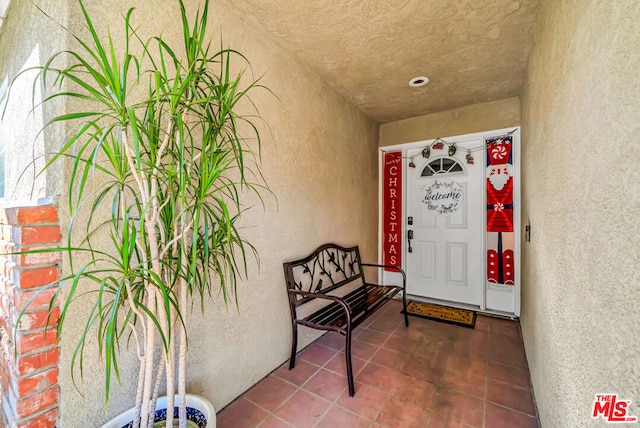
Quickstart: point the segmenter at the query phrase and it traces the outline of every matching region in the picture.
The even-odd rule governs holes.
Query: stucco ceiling
[[[522,86],[524,74],[533,37],[537,0],[298,0],[234,0],[234,5],[264,28],[281,45],[297,57],[339,93],[376,121],[385,122],[518,95]],[[423,88],[409,88],[408,83],[412,77],[425,75],[432,81]]]

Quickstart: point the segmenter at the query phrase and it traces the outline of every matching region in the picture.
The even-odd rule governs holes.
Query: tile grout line
[[[416,358],[416,351],[424,344],[429,342],[426,338],[430,332],[419,329],[420,337],[414,340],[412,336],[405,336],[399,332],[404,326],[396,326],[390,333],[367,328],[378,321],[387,322],[382,319],[375,319],[367,326],[363,328],[360,334],[354,335],[353,339],[374,348],[367,359],[355,357],[363,362],[361,369],[354,373],[354,380],[361,372],[363,368],[370,364],[390,370],[395,373],[395,378],[386,392],[376,387],[360,382],[360,384],[384,394],[384,399],[372,419],[367,418],[355,411],[340,405],[338,401],[345,394],[346,386],[342,389],[332,401],[305,389],[311,379],[319,374],[321,370],[326,370],[335,375],[343,376],[326,366],[335,358],[339,358],[344,366],[344,349],[335,349],[318,342],[325,336],[322,336],[307,346],[314,344],[330,351],[334,354],[320,365],[301,358],[306,363],[316,368],[299,386],[275,373],[278,368],[264,378],[274,374],[276,378],[295,387],[291,395],[287,396],[273,411],[269,411],[248,398],[245,399],[268,414],[258,425],[262,426],[272,416],[292,427],[292,424],[276,415],[276,411],[289,401],[299,391],[303,391],[330,404],[313,424],[316,428],[332,409],[338,409],[368,422],[370,428],[375,425],[383,409],[392,398],[394,389],[403,375],[403,368],[388,367],[372,360],[384,349],[400,356],[408,356],[405,363]],[[489,353],[490,344],[488,338],[493,334],[499,334],[492,332],[493,324],[487,322],[487,329],[482,333],[488,335],[484,345],[485,350],[483,383],[484,387],[483,408],[483,418],[480,427],[488,428],[487,412],[489,403],[501,408],[536,420],[539,426],[538,414],[532,415],[489,400],[488,393],[489,381],[499,384],[505,384],[523,391],[528,389],[507,381],[490,378],[488,373],[489,363],[502,367],[507,367],[519,370],[525,370],[529,369],[510,365],[497,361],[490,360]],[[435,382],[435,390],[433,400],[428,408],[421,407],[427,411],[428,415],[425,421],[425,426],[429,426],[436,414],[435,409],[437,402],[437,398],[442,392],[442,378],[440,382]],[[384,345],[394,338],[408,340],[416,344],[407,355],[396,348],[387,349]],[[367,330],[385,335],[385,339],[378,343],[371,343],[357,338]],[[457,341],[469,339],[456,334],[446,336],[446,340],[451,342],[452,347]],[[383,318],[388,314],[381,314],[379,318]],[[287,360],[281,365],[286,368]],[[500,333],[499,336],[510,337]],[[420,379],[413,376],[407,375],[415,379]],[[471,426],[459,420],[466,426]],[[453,390],[462,393],[458,389]],[[533,391],[530,385],[529,390]],[[534,407],[534,412],[538,410]]]
[[[330,404],[323,414],[313,426],[316,427],[324,418],[329,412],[332,408],[336,407],[347,412],[352,414],[362,419],[368,420],[367,419],[361,415],[353,411],[338,404],[338,400],[344,395],[345,391],[349,391],[347,387],[344,387],[334,400]],[[369,359],[365,360],[362,358],[358,358],[366,363],[361,368],[357,373],[355,372],[353,373],[354,379],[354,385],[355,385],[357,374],[360,373],[365,366],[370,363],[375,364],[371,360],[376,353],[383,347],[381,345],[377,347],[376,351],[372,353]],[[336,354],[325,363],[321,368],[325,368],[328,372],[339,374],[325,367],[331,360],[338,357],[341,351],[336,351]],[[376,423],[376,419],[369,420],[368,419],[370,428]],[[356,337],[352,337],[352,347],[353,345],[353,340],[357,340],[357,337],[361,335],[359,333]],[[369,345],[374,346],[373,344],[359,340],[361,342]],[[304,391],[315,395],[317,395],[306,390]],[[346,351],[346,346],[342,349]],[[346,370],[346,361],[345,363],[345,372]],[[363,329],[367,329],[367,327],[363,327]],[[384,341],[388,340],[388,336]],[[352,359],[354,356],[352,353]],[[325,345],[319,344],[321,346]],[[366,385],[370,387],[370,385]]]
[[[323,369],[327,370],[328,372],[340,375],[340,374],[330,369],[326,368],[326,365],[335,358],[338,358],[342,352],[347,348],[345,347],[341,350],[337,350],[329,347],[317,342],[322,339],[323,335],[315,341],[311,343],[300,352],[301,353],[311,345],[315,344],[329,350],[333,351],[335,355],[327,360],[322,366],[318,366],[318,365],[310,361],[301,358],[306,362],[315,366],[319,368],[307,378],[307,380],[300,385],[296,385],[296,391],[279,405],[276,410],[283,406],[297,391],[302,391],[311,395],[319,398],[325,401],[329,402],[329,405],[313,426],[316,427],[323,419],[334,406],[336,406],[353,414],[363,419],[363,416],[349,409],[339,405],[338,401],[340,398],[348,388],[344,387],[334,400],[330,401],[323,397],[311,391],[304,389],[304,385],[305,385],[316,375]],[[369,363],[376,364],[370,360],[381,347],[382,346],[378,346],[376,351],[372,353],[371,357],[365,361],[363,358],[355,357],[366,362],[363,366],[358,372],[358,373]],[[376,424],[376,420],[370,421],[370,425]],[[373,346],[376,346],[367,342],[361,341],[360,342]],[[354,385],[356,379],[357,373],[354,372]],[[352,337],[352,347],[353,345],[353,340],[357,340],[356,337]],[[273,414],[278,417],[274,410]],[[379,389],[373,388],[379,391]],[[354,357],[352,353],[352,358]],[[282,379],[286,381],[286,379]],[[370,387],[370,385],[366,385]],[[345,378],[346,381],[346,375]]]

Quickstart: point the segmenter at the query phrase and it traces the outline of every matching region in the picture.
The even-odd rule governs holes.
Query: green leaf
[[[159,35],[144,39],[133,26],[134,8],[127,9],[121,34],[96,28],[100,21],[92,20],[83,1],[79,2],[87,32],[77,35],[63,26],[75,48],[54,53],[38,70],[38,77],[49,89],[42,103],[65,102],[79,110],[64,110],[44,126],[59,124],[68,131],[44,168],[59,168],[58,162],[64,160],[70,217],[64,242],[58,248],[70,262],[55,298],[62,298],[58,332],[64,336],[75,305],[87,306],[87,313],[71,358],[72,380],[77,388],[75,370],[82,378],[85,346],[98,347],[105,372],[105,401],[108,406],[112,377],[122,382],[121,354],[146,343],[147,326],[156,334],[153,349],[141,349],[142,355],[162,348],[166,354],[178,328],[189,329],[178,298],[179,287],[186,280],[188,303],[198,299],[204,311],[206,298],[222,298],[226,304],[232,301],[238,306],[237,283],[248,274],[249,257],[258,255],[254,247],[244,239],[239,227],[248,191],[262,199],[261,193],[269,191],[260,170],[261,138],[257,112],[250,95],[263,87],[250,77],[250,63],[240,52],[223,46],[215,53],[208,33],[209,1],[205,1],[193,18],[188,15],[183,1],[178,1],[183,39],[176,45]],[[167,314],[168,325],[164,325],[163,313]]]

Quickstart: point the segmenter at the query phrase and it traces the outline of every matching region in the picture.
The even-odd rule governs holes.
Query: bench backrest
[[[307,257],[283,264],[287,289],[316,293],[327,294],[340,287],[354,282],[358,280],[363,281],[363,274],[358,246],[350,247],[343,247],[336,244],[324,244]],[[293,301],[297,305],[303,304],[312,299],[299,297]]]

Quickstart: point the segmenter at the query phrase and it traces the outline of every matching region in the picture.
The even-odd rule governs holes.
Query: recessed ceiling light
[[[412,87],[421,87],[427,85],[429,82],[429,78],[428,78],[424,76],[413,77],[409,82],[409,86]]]

